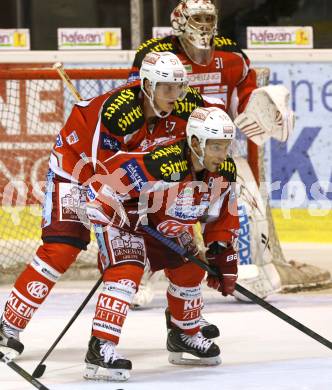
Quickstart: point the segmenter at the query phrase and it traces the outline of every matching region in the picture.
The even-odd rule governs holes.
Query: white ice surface
[[[206,305],[204,312],[207,319],[219,326],[222,334],[218,341],[222,351],[223,364],[217,367],[182,367],[170,365],[167,360],[168,354],[165,347],[166,335],[163,312],[165,305],[165,284],[160,284],[151,309],[130,312],[124,327],[118,351],[133,362],[133,369],[129,381],[124,383],[87,382],[82,377],[83,363],[88,341],[94,309],[95,299],[90,303],[46,361],[47,369],[40,381],[50,389],[76,390],[80,389],[137,390],[309,390],[332,390],[332,351],[256,305],[238,303],[232,298],[225,299],[212,290],[205,289],[204,293]],[[37,313],[23,335],[22,340],[25,345],[25,351],[17,363],[31,373],[86,295],[94,282],[74,284],[67,282],[58,284],[46,302]],[[326,338],[332,339],[332,295],[307,294],[275,295],[268,301]],[[0,364],[0,390],[13,390],[34,389],[31,385],[4,364]],[[2,305],[9,291],[9,286],[0,288],[0,301]]]

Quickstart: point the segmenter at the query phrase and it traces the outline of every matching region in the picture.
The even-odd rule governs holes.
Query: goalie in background
[[[214,268],[218,276],[207,275],[208,286],[218,290],[225,296],[233,294],[237,277],[237,254],[233,244],[239,225],[236,198],[232,183],[236,176],[236,167],[228,154],[236,129],[232,121],[224,111],[218,108],[199,107],[194,110],[189,118],[186,129],[187,138],[166,138],[157,142],[149,148],[141,147],[128,153],[119,152],[107,160],[90,181],[89,201],[87,205],[87,215],[94,224],[99,250],[99,263],[103,271],[104,287],[98,298],[89,346],[85,361],[87,365],[84,375],[85,379],[126,380],[132,367],[131,361],[122,357],[116,350],[127,314],[141,279],[148,258],[153,272],[164,269],[168,279],[167,299],[170,316],[170,328],[167,334],[167,348],[169,352],[169,362],[173,364],[208,365],[220,365],[220,350],[217,344],[203,335],[200,328],[202,302],[201,283],[205,275],[204,269],[180,256],[140,228],[141,224],[146,224],[185,248],[187,252],[200,257]],[[200,252],[194,239],[193,228],[198,221],[204,226],[203,237],[207,252]],[[188,359],[182,354],[191,354],[194,358]]]
[[[161,51],[166,50],[174,52],[185,66],[188,72],[189,84],[211,99],[220,97],[225,102],[226,110],[233,119],[236,125],[250,140],[258,145],[262,145],[272,137],[282,142],[287,140],[294,127],[294,114],[289,108],[289,91],[282,85],[257,88],[256,75],[255,70],[251,68],[249,59],[233,40],[227,37],[217,35],[218,11],[211,0],[181,0],[171,14],[171,25],[173,29],[173,35],[158,39],[149,39],[138,48],[133,64],[129,79],[137,79],[144,54],[154,50]],[[296,288],[323,284],[331,279],[329,273],[314,266],[295,262],[286,262],[280,248],[278,255],[272,256],[270,243],[269,224],[266,212],[266,207],[247,161],[240,157],[233,156],[238,167],[239,187],[239,203],[241,228],[239,242],[239,282],[259,296],[264,297],[283,288]],[[159,278],[147,270],[140,288],[140,293],[136,295],[134,303],[141,308],[148,305],[153,298],[153,282]]]

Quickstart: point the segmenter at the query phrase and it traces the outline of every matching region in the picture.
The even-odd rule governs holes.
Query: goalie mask
[[[213,57],[214,49],[214,37],[217,32],[217,11],[214,4],[209,0],[182,0],[171,14],[171,25],[173,29],[173,34],[179,37],[181,44],[187,55],[191,60],[199,65],[209,65]]]
[[[193,154],[197,157],[200,164],[206,168],[204,161],[206,153],[207,140],[223,141],[222,140],[230,141],[235,138],[236,128],[233,122],[230,118],[227,113],[220,109],[215,107],[211,107],[207,108],[199,107],[192,112],[187,123],[186,130],[187,142]],[[197,139],[201,150],[201,155],[197,154],[192,145],[192,139],[194,135]],[[219,152],[217,144],[214,150],[208,152],[211,153],[224,153],[221,146],[219,146]],[[229,141],[227,144],[227,151],[231,143]]]
[[[144,58],[140,70],[141,89],[148,99],[155,114],[161,118],[167,117],[173,109],[172,105],[177,99],[182,100],[186,95],[188,87],[188,80],[187,73],[183,65],[176,55],[170,52],[150,52]],[[157,97],[160,102],[168,102],[169,109],[167,111],[161,110],[156,103]],[[146,86],[146,79],[149,83],[149,87]]]

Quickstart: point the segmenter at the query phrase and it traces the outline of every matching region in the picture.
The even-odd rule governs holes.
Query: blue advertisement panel
[[[271,72],[270,80],[271,84],[284,84],[291,92],[291,105],[296,115],[295,129],[286,144],[273,140],[266,145],[265,156],[266,178],[271,184],[271,191],[270,195],[272,207],[330,209],[332,202],[332,87],[332,63],[281,63],[259,63],[259,66],[265,66],[270,68]]]

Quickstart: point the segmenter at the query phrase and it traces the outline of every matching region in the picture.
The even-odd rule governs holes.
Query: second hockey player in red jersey
[[[100,264],[104,272],[104,288],[99,296],[92,328],[92,336],[86,358],[87,367],[85,373],[87,379],[106,378],[110,380],[124,380],[128,378],[132,362],[121,357],[115,349],[130,305],[138,288],[148,258],[153,271],[164,269],[169,281],[167,296],[172,329],[168,332],[167,347],[170,354],[169,361],[175,364],[196,364],[215,365],[220,363],[220,350],[216,344],[202,335],[199,324],[202,301],[201,284],[205,272],[195,264],[175,254],[162,244],[142,231],[139,225],[147,223],[165,235],[175,240],[189,252],[195,254],[199,252],[193,237],[193,225],[199,220],[204,226],[204,242],[207,248],[206,259],[217,271],[219,277],[208,276],[208,286],[219,290],[224,295],[233,294],[237,277],[237,255],[233,247],[234,237],[239,226],[236,201],[230,182],[236,182],[235,164],[227,156],[230,143],[235,135],[235,126],[226,113],[218,108],[196,108],[189,118],[186,131],[187,139],[157,140],[147,148],[143,147],[131,152],[119,152],[99,166],[97,173],[90,181],[89,201],[87,205],[87,215],[94,223],[100,254]],[[193,354],[197,359],[184,359],[183,353]],[[100,368],[106,369],[106,374],[101,374]]]

